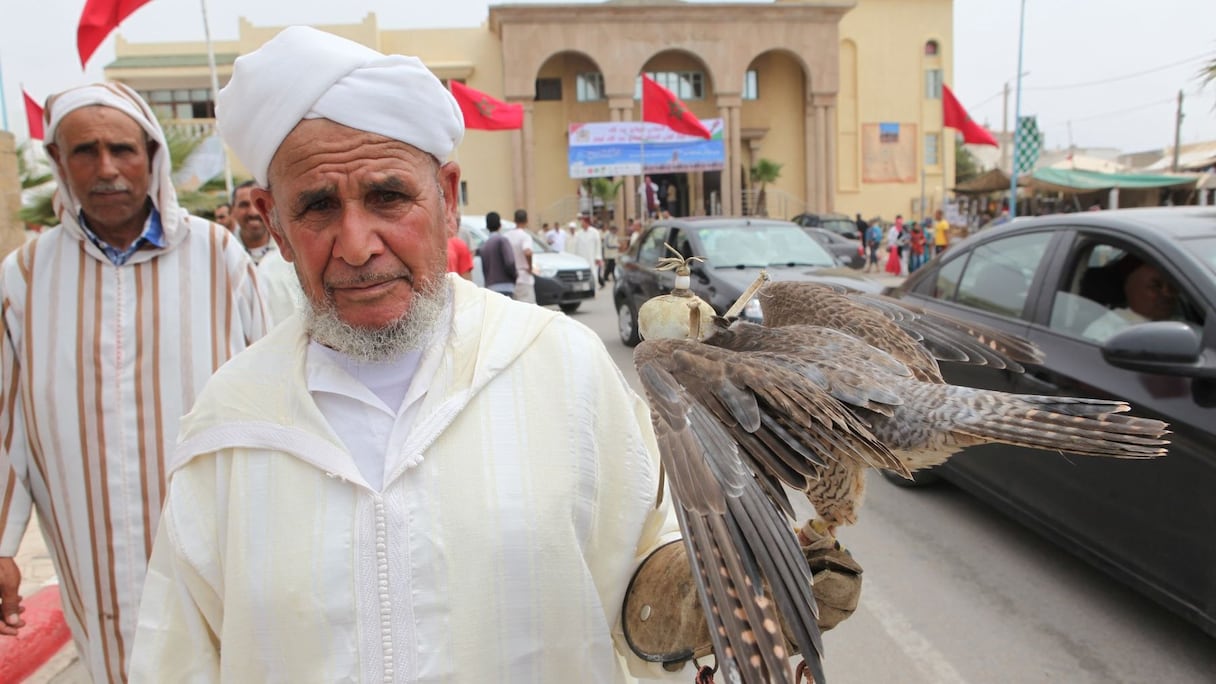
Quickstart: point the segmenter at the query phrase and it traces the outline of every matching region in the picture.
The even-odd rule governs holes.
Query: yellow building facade
[[[497,98],[524,106],[524,128],[514,131],[470,131],[453,157],[463,167],[462,203],[470,214],[526,208],[535,223],[570,220],[579,209],[580,180],[569,177],[567,131],[570,123],[640,121],[640,74],[647,73],[674,90],[697,117],[722,119],[725,162],[721,170],[666,174],[654,180],[674,187],[672,212],[678,215],[753,213],[758,186],[748,172],[762,158],[780,165],[780,177],[766,186],[767,214],[787,219],[800,212],[911,216],[937,208],[953,178],[954,133],[941,127],[940,86],[951,81],[953,0],[784,0],[755,4],[612,0],[597,5],[491,5],[487,21],[479,28],[402,30],[380,27],[373,13],[356,24],[317,26],[383,52],[418,55],[440,79],[458,81]],[[130,43],[120,36],[106,78],[122,81],[144,94],[165,119],[204,131],[213,124],[208,57],[202,43]],[[255,50],[284,28],[255,26],[241,18],[237,40],[213,43],[219,84],[227,83],[235,57]],[[624,177],[614,208],[617,222],[639,214],[637,177]],[[234,174],[246,175],[233,158]]]

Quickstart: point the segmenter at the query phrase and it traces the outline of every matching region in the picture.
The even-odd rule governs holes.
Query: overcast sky
[[[1204,58],[1216,57],[1216,0],[1027,0],[1025,34],[1022,113],[1037,115],[1050,147],[1067,147],[1070,141],[1079,146],[1114,147],[1128,152],[1172,145],[1177,91],[1185,91],[1183,143],[1216,139],[1216,82],[1201,90],[1195,75]],[[102,77],[102,67],[114,58],[114,38],[108,38],[82,72],[77,56],[74,31],[85,0],[14,0],[7,2],[0,25],[0,56],[9,128],[22,140],[27,136],[20,84],[39,100],[58,90]],[[258,25],[352,23],[374,10],[382,29],[475,26],[485,22],[488,3],[484,0],[371,0],[340,2],[333,0],[206,0],[214,40],[235,39],[239,15]],[[1000,131],[1003,84],[1017,75],[1018,0],[955,0],[954,91],[976,120]],[[118,31],[132,42],[203,40],[201,0],[153,0],[130,17]],[[1012,121],[1015,97],[1008,104]],[[553,0],[528,0],[532,5]]]

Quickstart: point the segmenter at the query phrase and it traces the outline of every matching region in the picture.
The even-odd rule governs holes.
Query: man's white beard
[[[451,295],[449,284],[442,274],[446,269],[446,264],[421,289],[415,289],[408,311],[382,328],[364,328],[353,326],[341,320],[332,302],[326,301],[319,305],[309,300],[305,311],[306,329],[311,340],[362,362],[382,362],[394,359],[407,352],[421,348],[431,337],[436,325],[446,308]]]

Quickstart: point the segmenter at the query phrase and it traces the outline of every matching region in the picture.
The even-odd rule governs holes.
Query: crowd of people
[[[919,221],[905,222],[903,215],[896,215],[895,220],[886,226],[879,216],[866,221],[860,214],[855,215],[860,243],[859,251],[867,256],[864,272],[884,272],[890,275],[903,276],[910,274],[922,266],[932,257],[945,251],[949,247],[951,226],[939,209],[932,218],[926,217]]]

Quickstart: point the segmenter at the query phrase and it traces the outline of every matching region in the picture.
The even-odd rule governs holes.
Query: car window
[[[947,261],[933,274],[920,280],[911,291],[929,297],[949,301],[953,301],[962,270],[967,260],[966,254],[961,254]]]
[[[689,234],[685,231],[679,228],[674,228],[670,235],[670,241],[668,244],[677,249],[684,258],[696,256],[695,251],[692,246]],[[676,256],[668,251],[667,256]]]
[[[1170,273],[1170,269],[1152,256],[1123,244],[1107,240],[1085,239],[1079,242],[1054,296],[1049,327],[1081,338],[1100,343],[1116,333],[1138,323],[1156,320],[1177,320],[1203,326],[1201,310],[1193,305],[1194,300]]]
[[[705,252],[709,266],[717,268],[792,266],[830,267],[835,265],[835,259],[817,242],[805,233],[804,229],[792,224],[742,224],[737,225],[697,228],[697,236]]]
[[[1211,271],[1216,272],[1216,238],[1210,237],[1195,238],[1184,241],[1189,251],[1199,257],[1207,266]]]
[[[665,244],[668,231],[665,227],[653,229],[647,233],[640,245],[637,260],[638,265],[649,267],[656,267],[659,259],[667,255]]]
[[[1035,273],[1043,259],[1052,236],[1050,232],[1037,232],[986,242],[973,249],[958,285],[955,301],[979,309],[1008,316],[1021,317],[1029,292],[1030,285]]]

